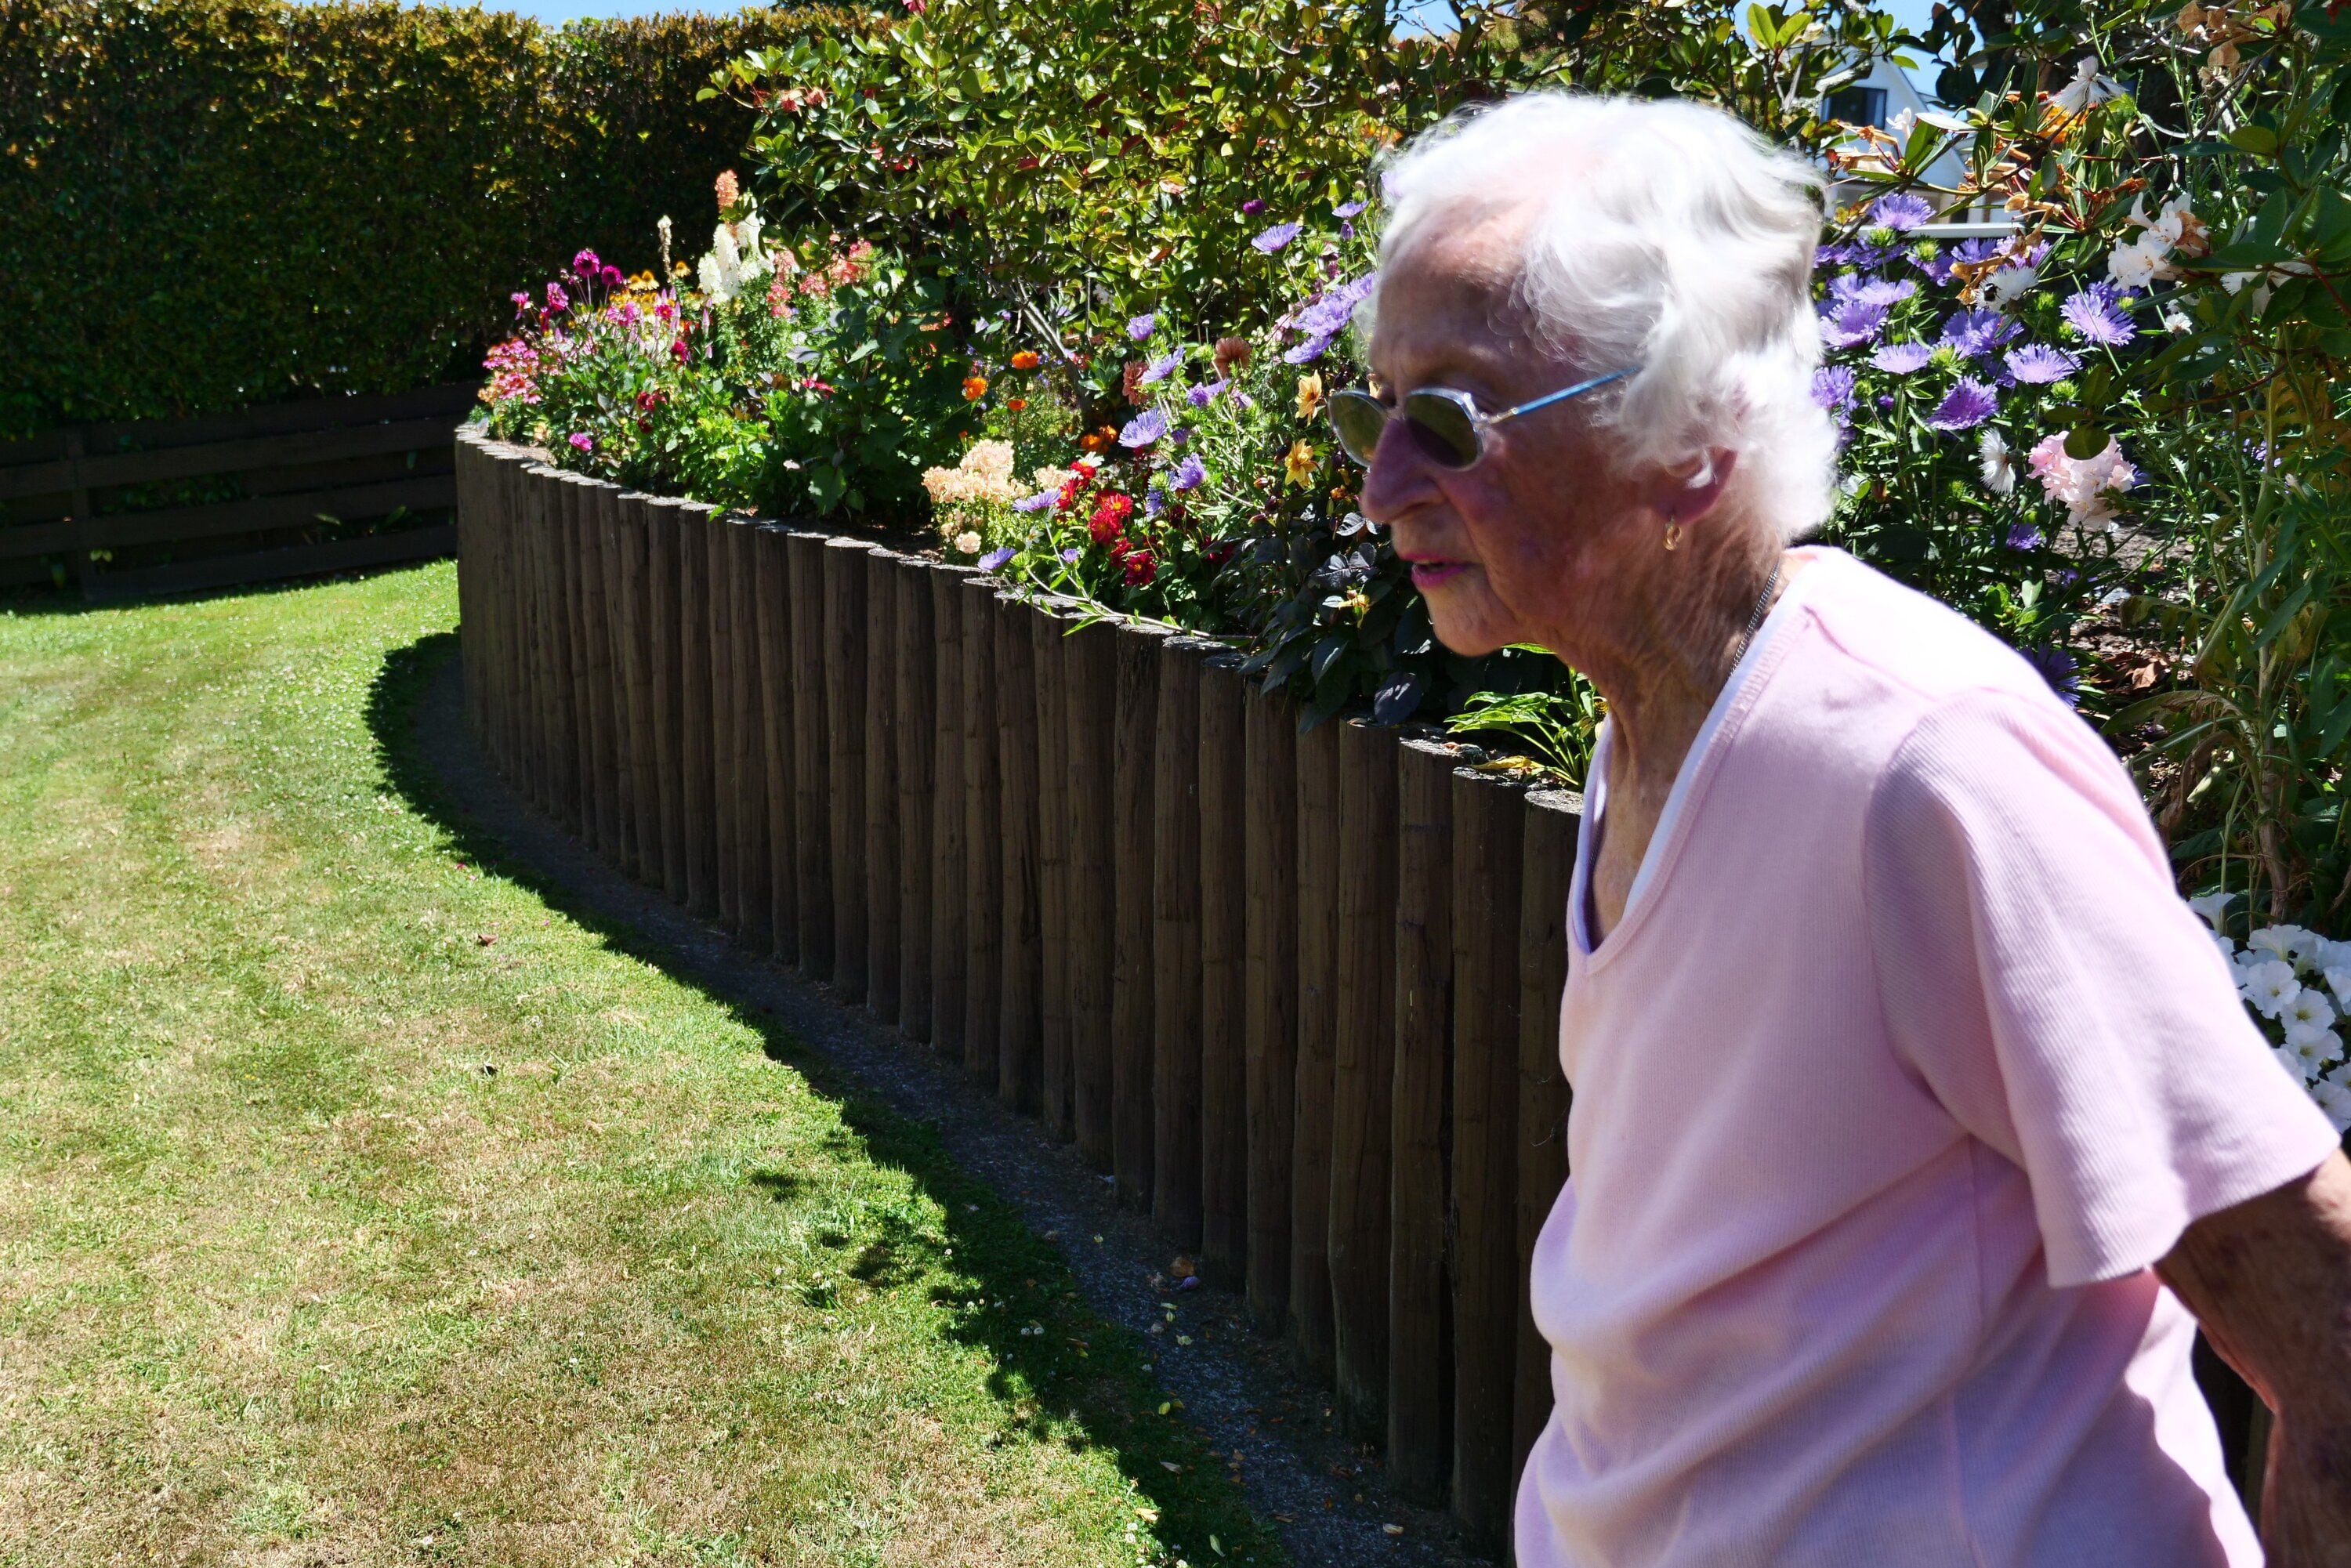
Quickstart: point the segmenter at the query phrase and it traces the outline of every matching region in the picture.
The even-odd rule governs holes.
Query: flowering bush
[[[2222,893],[2190,901],[2212,926],[2215,941],[2231,966],[2241,998],[2271,1042],[2280,1062],[2304,1084],[2340,1132],[2351,1131],[2351,1069],[2340,1030],[2344,1013],[2351,1010],[2351,943],[2332,941],[2299,925],[2272,925],[2251,931],[2241,946],[2225,930],[2225,910],[2235,895]]]
[[[586,250],[538,295],[514,295],[520,329],[489,352],[485,396],[496,434],[549,447],[559,462],[636,486],[778,512],[881,511],[894,517],[913,507],[924,462],[950,456],[973,426],[943,283],[863,243],[771,246],[759,216],[730,172],[718,180],[719,219],[691,289],[643,274],[632,281]]]

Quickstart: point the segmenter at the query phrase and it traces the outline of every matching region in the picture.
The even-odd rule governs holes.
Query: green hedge
[[[513,314],[506,297],[590,245],[632,270],[655,264],[654,220],[672,214],[685,258],[706,244],[715,172],[740,160],[751,117],[735,103],[695,99],[713,70],[742,50],[865,26],[861,14],[816,8],[575,24],[556,31],[506,12],[376,4],[293,5],[253,0],[0,0],[0,268],[15,314],[0,342],[0,440],[88,420],[180,416],[330,392],[384,392],[478,372],[478,351]]]

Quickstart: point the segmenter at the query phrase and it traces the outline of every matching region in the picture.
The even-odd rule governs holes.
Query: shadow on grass
[[[1015,1208],[955,1164],[934,1131],[878,1103],[846,1071],[805,1045],[763,1009],[719,989],[670,949],[587,904],[520,857],[451,797],[416,740],[416,712],[429,684],[456,652],[456,634],[442,632],[391,652],[370,689],[365,716],[388,780],[411,808],[448,834],[457,858],[522,886],[608,944],[714,999],[762,1039],[767,1055],[799,1071],[813,1090],[833,1103],[866,1159],[905,1175],[943,1215],[946,1247],[894,1215],[868,1216],[866,1242],[852,1255],[846,1231],[819,1232],[818,1239],[844,1252],[839,1272],[879,1290],[904,1285],[934,1270],[963,1274],[969,1284],[934,1287],[932,1300],[946,1311],[949,1336],[990,1356],[990,1386],[1008,1434],[1105,1450],[1160,1514],[1156,1535],[1198,1563],[1212,1534],[1231,1560],[1282,1561],[1283,1550],[1272,1527],[1250,1515],[1239,1490],[1194,1428],[1157,1415],[1162,1396],[1146,1367],[1151,1354],[1144,1338],[1101,1320],[1080,1302],[1076,1280],[1058,1249],[1031,1233]],[[747,1185],[789,1206],[820,1197],[799,1174],[759,1171]],[[814,1278],[799,1288],[808,1305],[829,1306],[837,1285]]]

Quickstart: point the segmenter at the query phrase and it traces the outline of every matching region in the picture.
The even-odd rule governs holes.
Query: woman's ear
[[[1685,526],[1708,515],[1720,500],[1737,464],[1738,455],[1734,449],[1708,449],[1684,472],[1662,471],[1652,486],[1649,499],[1656,513]]]

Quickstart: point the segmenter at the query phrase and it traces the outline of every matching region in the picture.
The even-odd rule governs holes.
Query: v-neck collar
[[[1625,910],[1614,928],[1596,945],[1590,935],[1590,878],[1600,836],[1604,828],[1607,795],[1606,778],[1613,725],[1605,719],[1599,727],[1586,776],[1583,831],[1580,832],[1571,883],[1568,928],[1575,955],[1594,963],[1624,946],[1624,936],[1654,899],[1651,890],[1678,838],[1687,801],[1717,747],[1719,734],[1751,688],[1761,691],[1760,674],[1781,632],[1795,617],[1814,575],[1844,560],[1843,551],[1812,546],[1798,551],[1807,563],[1782,591],[1730,673],[1679,764],[1668,797],[1644,852]]]

